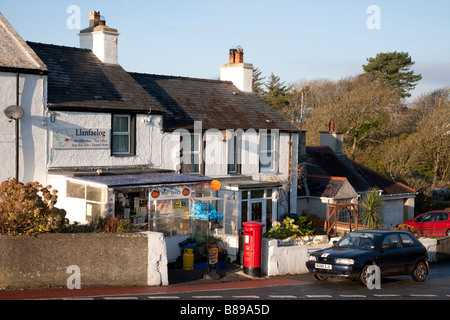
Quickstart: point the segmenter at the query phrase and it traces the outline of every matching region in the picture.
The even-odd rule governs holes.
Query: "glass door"
[[[250,209],[248,213],[248,221],[254,221],[259,222],[266,223],[266,212],[267,214],[266,207],[266,201],[264,200],[250,200],[249,203]],[[266,227],[264,227],[264,230],[266,230]]]

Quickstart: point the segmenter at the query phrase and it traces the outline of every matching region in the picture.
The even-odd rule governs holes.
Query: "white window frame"
[[[202,145],[201,135],[197,133],[192,133],[188,134],[181,134],[182,139],[181,144],[181,148],[183,151],[183,155],[181,158],[181,165],[190,165],[190,169],[189,174],[200,174],[202,161],[201,155]],[[193,172],[194,165],[197,165],[198,170]],[[198,150],[195,150],[195,142],[197,140]],[[186,143],[184,139],[188,138],[190,142]],[[189,159],[189,163],[184,163],[186,162],[182,161],[187,159]],[[198,163],[195,163],[196,158],[198,159]],[[191,162],[194,158],[194,163]]]
[[[131,116],[129,115],[116,115],[118,114],[114,115],[113,116],[112,130],[113,134],[112,141],[112,147],[111,145],[113,155],[130,155],[131,153]],[[125,152],[114,151],[114,137],[116,136],[128,136],[128,150]],[[128,131],[116,131],[114,128],[114,118],[127,118],[128,124]]]
[[[273,133],[260,133],[259,150],[260,148],[259,157],[260,157],[259,162],[260,172],[272,172],[276,171],[276,166],[277,156],[276,158],[277,150],[278,143],[277,138],[279,136]],[[270,137],[271,141],[271,148],[267,150],[267,140],[265,144],[266,148],[263,148],[263,139],[267,139],[269,137]],[[263,157],[266,160],[271,159],[270,162],[271,163],[270,167],[265,166],[268,164],[263,164],[261,161]],[[271,156],[269,157],[268,155],[270,152]]]
[[[233,133],[231,139],[227,141],[227,173],[230,174],[234,174],[239,173],[240,155],[240,135]],[[230,170],[230,169],[229,165],[234,164],[234,170]],[[230,160],[231,157],[235,158],[233,159],[234,163],[231,163]]]

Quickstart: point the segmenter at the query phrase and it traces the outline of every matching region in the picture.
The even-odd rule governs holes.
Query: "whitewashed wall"
[[[26,113],[20,121],[20,141],[19,180],[24,182],[37,181],[46,184],[46,153],[47,143],[45,121],[43,123],[44,113],[44,106],[46,102],[47,90],[47,76],[20,74],[20,104]],[[0,72],[0,159],[2,163],[2,168],[0,171],[0,181],[15,177],[16,163],[15,121],[10,122],[4,115],[4,110],[9,106],[16,104],[16,74]]]
[[[49,139],[48,164],[49,169],[77,167],[112,167],[110,168],[118,167],[147,165],[151,163],[152,155],[151,148],[153,148],[152,143],[158,140],[159,136],[154,133],[161,129],[153,127],[156,120],[147,123],[148,115],[136,115],[136,155],[132,156],[111,156],[111,149],[55,149],[52,145],[52,133],[62,128],[81,128],[85,129],[92,128],[99,128],[111,130],[111,114],[107,113],[91,113],[69,112],[56,112],[54,123],[48,119]],[[155,134],[155,139],[150,135]]]

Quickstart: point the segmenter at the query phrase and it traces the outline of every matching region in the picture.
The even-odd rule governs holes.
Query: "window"
[[[444,221],[448,220],[448,216],[450,216],[446,213],[442,212],[438,212],[437,214],[436,212],[435,220],[433,221]]]
[[[249,221],[259,221],[265,223],[264,230],[268,230],[271,226],[274,218],[276,218],[276,203],[272,202],[273,190],[271,189],[255,189],[251,190],[246,190],[241,192],[241,223]]]
[[[276,147],[275,138],[275,134],[261,134],[260,139],[260,172],[269,171],[275,171],[275,156],[276,152],[275,147]]]
[[[397,235],[395,234],[391,234],[393,235],[387,235],[384,239],[382,243],[382,246],[384,250],[396,249],[401,248],[400,242]]]
[[[434,213],[430,213],[422,215],[417,218],[416,218],[415,222],[425,222],[432,221],[432,219],[434,215]]]
[[[227,142],[228,146],[228,167],[227,169],[229,174],[238,173],[240,173],[241,167],[240,169],[239,150],[240,141],[239,136],[234,133],[231,139]]]
[[[161,201],[152,200],[150,207],[150,214],[149,225],[150,231],[160,232],[167,236],[176,236],[187,235],[191,233],[189,211],[189,199],[176,199],[174,200],[159,200]]]
[[[400,234],[400,237],[402,241],[403,245],[403,247],[407,248],[408,247],[414,247],[418,245],[412,236],[408,234],[402,234],[404,233]]]
[[[135,139],[135,116],[129,115],[113,115],[112,124],[112,155],[134,155]]]
[[[181,169],[182,173],[200,174],[200,156],[201,152],[200,147],[200,134],[185,134],[181,136]]]
[[[106,208],[106,189],[99,187],[78,183],[71,181],[66,181],[66,196],[72,198],[76,198],[82,200],[85,202],[86,221],[90,222],[99,217],[104,217]]]

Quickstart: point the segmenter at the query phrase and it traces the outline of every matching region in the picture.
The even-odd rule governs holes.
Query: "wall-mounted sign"
[[[150,191],[150,195],[152,199],[157,200],[178,199],[189,198],[191,194],[191,191],[189,187],[181,186],[169,186],[167,187],[163,187],[155,188]]]
[[[213,180],[210,185],[212,190],[217,191],[219,191],[220,190],[222,186],[220,181],[218,180]]]
[[[55,149],[110,149],[110,129],[100,128],[54,128],[52,136],[52,148]]]

